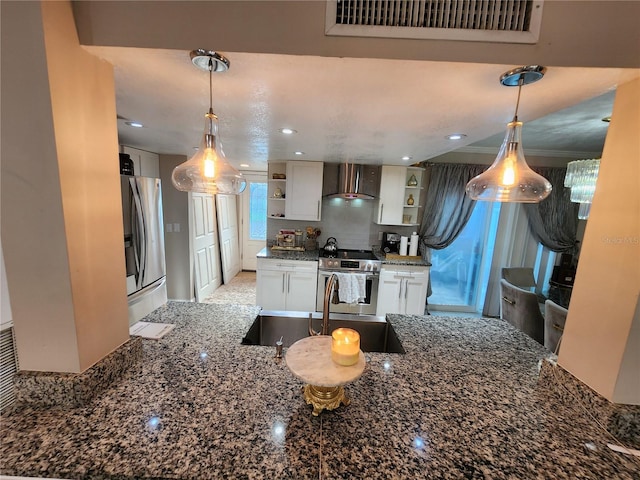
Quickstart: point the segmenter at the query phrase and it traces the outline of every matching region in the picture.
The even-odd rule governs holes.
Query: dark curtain
[[[570,189],[564,187],[564,179],[567,168],[537,167],[531,168],[549,180],[552,185],[552,191],[546,199],[536,204],[524,204],[530,230],[535,239],[553,252],[574,254],[576,250],[576,237],[578,221],[578,212],[579,204],[570,201]]]
[[[475,204],[466,194],[465,189],[467,183],[472,178],[486,170],[487,165],[449,164],[425,164],[430,175],[420,234],[422,249],[422,255],[425,261],[430,261],[430,249],[442,249],[447,247],[455,240],[469,220]]]

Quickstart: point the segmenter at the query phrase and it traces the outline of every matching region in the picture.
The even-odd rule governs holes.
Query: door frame
[[[259,172],[258,171],[248,173],[244,175],[247,182],[247,186],[243,194],[239,196],[240,205],[238,211],[239,220],[240,229],[239,227],[240,247],[240,251],[242,266],[242,270],[249,270],[253,271],[257,269],[255,258],[252,263],[249,258],[250,256],[255,257],[254,253],[257,254],[262,248],[266,247],[266,238],[263,245],[255,251],[257,247],[248,244],[251,242],[257,242],[249,240],[249,191],[251,182],[262,183],[268,183],[268,176],[267,172]]]

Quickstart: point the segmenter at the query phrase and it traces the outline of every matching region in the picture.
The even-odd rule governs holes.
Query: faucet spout
[[[335,289],[335,284],[337,280],[337,275],[333,272],[327,280],[325,290],[323,306],[322,317],[322,327],[321,332],[317,332],[312,328],[311,319],[311,314],[309,317],[309,334],[313,336],[314,335],[329,335],[329,315],[330,301],[333,293]]]

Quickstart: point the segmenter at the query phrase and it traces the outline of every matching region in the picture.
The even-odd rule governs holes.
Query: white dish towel
[[[336,273],[338,282],[338,295],[340,301],[349,304],[354,304],[365,300],[366,296],[366,274],[342,273]]]

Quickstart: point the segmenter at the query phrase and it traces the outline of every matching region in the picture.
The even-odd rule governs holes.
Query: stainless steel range
[[[371,251],[365,250],[338,249],[335,253],[322,253],[319,258],[317,299],[316,306],[316,311],[322,311],[326,282],[332,273],[351,274],[361,274],[366,275],[366,295],[364,299],[356,304],[339,303],[330,305],[330,310],[334,312],[375,315],[377,304],[377,296],[379,272],[381,267],[381,262]]]

